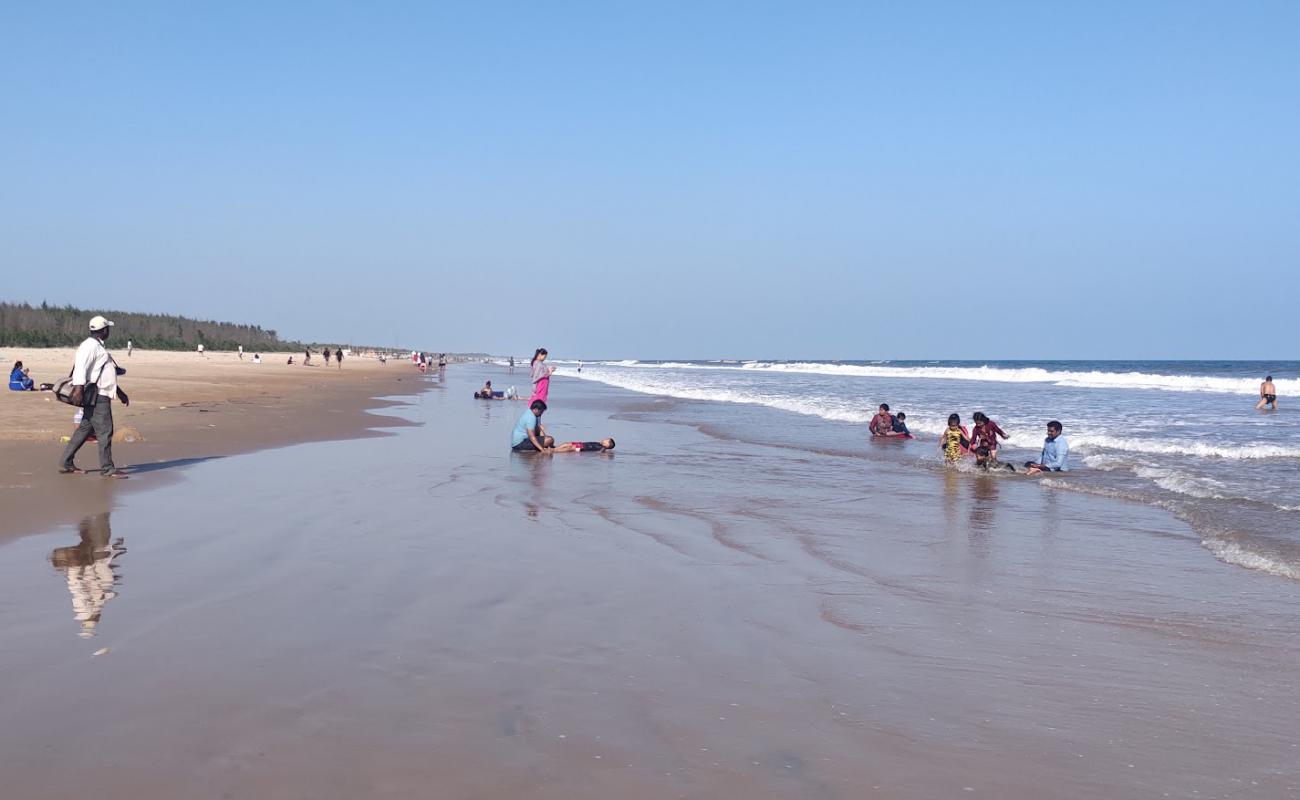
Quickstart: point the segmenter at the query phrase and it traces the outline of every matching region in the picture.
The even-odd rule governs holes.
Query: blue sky
[[[177,313],[262,324],[291,337],[505,353],[547,346],[556,357],[1049,358],[1293,358],[1300,328],[1300,4],[1292,3],[564,3],[122,3],[5,3],[0,9],[0,258],[0,298]]]

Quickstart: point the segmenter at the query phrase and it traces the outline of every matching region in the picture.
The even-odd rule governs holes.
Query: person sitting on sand
[[[959,415],[955,413],[949,416],[947,429],[940,436],[940,447],[944,453],[945,460],[950,463],[956,463],[963,456],[969,453],[970,447],[969,434],[965,426],[961,425]]]
[[[28,369],[24,368],[22,360],[15,362],[9,378],[9,389],[15,391],[35,391],[34,382],[29,373]]]
[[[882,403],[879,407],[878,411],[872,418],[869,425],[869,430],[872,436],[887,436],[892,430],[894,418],[890,411],[888,404]]]
[[[555,447],[554,452],[558,453],[579,452],[603,452],[615,449],[615,440],[612,438],[607,438],[597,442],[570,442],[561,444]]]
[[[999,427],[996,422],[991,420],[982,412],[975,412],[973,416],[974,425],[971,436],[973,449],[977,451],[981,448],[986,449],[996,463],[996,453],[999,446],[998,437],[1005,439],[1010,437]]]
[[[1062,424],[1058,421],[1054,420],[1047,423],[1047,432],[1040,458],[1037,462],[1026,462],[1025,466],[1029,475],[1052,471],[1057,472],[1068,471],[1068,442],[1062,435]]]
[[[522,452],[534,452],[551,453],[554,445],[554,439],[546,434],[540,420],[547,407],[546,402],[539,400],[534,400],[519,418],[512,432],[511,446],[513,451]]]
[[[1277,406],[1276,397],[1276,390],[1274,385],[1272,376],[1268,374],[1260,386],[1260,399],[1255,408],[1258,410],[1267,406],[1272,410],[1276,410]]]
[[[261,359],[260,354],[255,353],[252,360],[252,363],[257,364],[261,364]]]

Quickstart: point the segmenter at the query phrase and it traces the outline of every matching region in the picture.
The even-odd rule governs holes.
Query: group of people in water
[[[548,434],[541,420],[548,407],[550,380],[556,368],[545,363],[549,354],[545,348],[538,348],[533,355],[530,365],[530,376],[533,387],[531,395],[527,398],[528,406],[518,418],[511,435],[511,450],[517,452],[535,452],[544,454],[578,452],[605,452],[615,449],[616,443],[612,437],[597,441],[571,441],[557,444],[553,436]],[[493,389],[489,380],[482,389],[475,392],[475,397],[483,399],[519,399],[512,387],[505,393]]]
[[[973,456],[977,467],[986,470],[1003,469],[1015,473],[1015,467],[998,459],[1000,441],[1011,438],[997,423],[982,412],[975,412],[972,417],[974,424],[973,431],[963,425],[959,414],[953,413],[948,417],[947,424],[939,439],[939,446],[947,463],[956,464],[966,457]],[[1030,476],[1044,472],[1068,472],[1069,444],[1062,434],[1063,426],[1058,420],[1047,422],[1046,436],[1038,460],[1025,461],[1023,467]],[[905,412],[892,413],[888,404],[882,403],[869,423],[869,431],[873,437],[888,438],[915,438],[907,429]]]

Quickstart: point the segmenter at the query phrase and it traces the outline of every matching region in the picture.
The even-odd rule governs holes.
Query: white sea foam
[[[1254,551],[1236,542],[1210,538],[1202,541],[1202,545],[1208,549],[1214,556],[1223,562],[1295,580],[1300,580],[1300,565]]]
[[[604,383],[637,392],[686,399],[758,405],[838,422],[863,423],[869,421],[872,412],[857,402],[839,397],[823,397],[765,392],[760,386],[721,388],[711,388],[695,382],[687,384],[667,373],[651,370],[587,370],[580,374],[565,368],[560,374]],[[1240,460],[1281,459],[1300,459],[1300,446],[1257,442],[1238,444],[1215,444],[1178,437],[1159,439],[1120,436],[1083,431],[1066,434],[1072,450],[1078,454],[1111,451],[1152,455],[1167,455]],[[945,427],[946,414],[932,414],[919,410],[909,414],[907,424],[914,433],[938,435]],[[1024,440],[1018,438],[1011,444],[1037,451],[1040,440],[1035,437]]]
[[[611,366],[636,367],[641,369],[748,370],[762,372],[793,373],[851,377],[929,379],[1014,383],[1043,383],[1066,387],[1257,395],[1259,383],[1257,379],[1199,375],[1169,375],[1137,372],[1067,371],[1046,370],[1038,367],[1010,368],[985,366],[975,367],[931,366],[891,366],[887,361],[865,365],[806,362],[779,362],[745,361],[737,367],[712,363],[650,362],[625,361],[600,363]],[[1300,379],[1282,379],[1274,382],[1280,393],[1300,394]]]
[[[1178,438],[1165,440],[1158,440],[1085,433],[1069,435],[1068,440],[1073,448],[1095,448],[1156,455],[1172,455],[1243,460],[1270,459],[1300,459],[1300,447],[1260,442],[1247,443],[1238,445],[1218,445]]]

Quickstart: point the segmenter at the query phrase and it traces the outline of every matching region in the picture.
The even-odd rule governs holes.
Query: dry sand
[[[109,349],[126,372],[119,384],[131,398],[130,406],[114,403],[114,457],[118,466],[150,480],[107,481],[96,475],[66,476],[56,472],[62,437],[72,434],[76,409],[57,402],[51,392],[3,392],[0,397],[0,479],[0,539],[47,529],[111,509],[114,494],[144,483],[155,485],[167,475],[167,468],[209,458],[306,441],[367,436],[375,418],[366,411],[386,405],[379,397],[413,393],[419,389],[418,375],[407,361],[345,358],[342,365],[302,367],[302,353],[294,354],[295,365],[286,365],[290,354],[262,354],[262,364],[252,364],[252,354],[214,353],[135,351],[130,357],[112,341]],[[72,348],[35,349],[7,348],[0,352],[6,372],[20,359],[37,384],[54,383],[68,374],[75,354]],[[90,442],[78,453],[78,466],[93,468],[98,464],[97,446]]]

